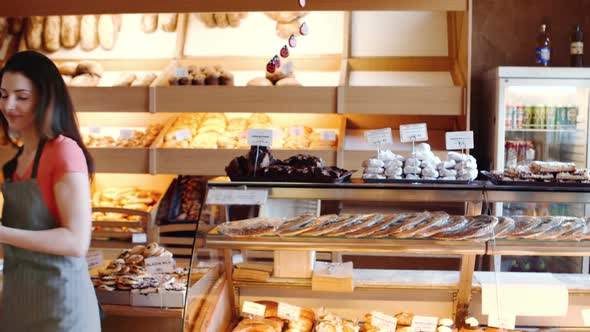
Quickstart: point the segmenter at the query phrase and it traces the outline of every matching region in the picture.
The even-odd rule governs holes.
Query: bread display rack
[[[383,239],[353,239],[318,237],[268,237],[232,238],[211,232],[197,235],[205,238],[204,248],[218,250],[224,269],[216,290],[208,293],[207,305],[197,314],[208,318],[195,327],[195,322],[185,321],[185,327],[193,327],[188,331],[230,331],[239,314],[238,308],[244,300],[269,299],[305,306],[324,296],[326,302],[358,317],[371,305],[365,292],[377,291],[389,294],[382,301],[403,301],[397,304],[397,309],[411,310],[404,295],[397,299],[395,293],[412,292],[426,302],[432,297],[437,301],[446,296],[447,308],[441,303],[436,304],[439,308],[422,309],[451,314],[459,325],[469,313],[484,322],[485,317],[476,312],[470,312],[469,308],[479,308],[482,286],[476,276],[490,272],[475,272],[477,256],[502,255],[587,256],[590,251],[590,242],[565,242],[500,240],[487,242]],[[537,202],[590,203],[590,194],[582,189],[571,189],[518,187],[504,188],[493,185],[488,182],[477,182],[471,185],[450,185],[364,184],[360,183],[340,184],[270,183],[239,183],[216,180],[209,183],[210,189],[267,190],[269,200],[289,200],[306,199],[329,200],[360,200],[376,202],[446,202],[465,203],[466,215],[479,214],[483,205],[495,202]],[[311,291],[311,279],[276,278],[272,277],[266,281],[235,281],[232,277],[235,250],[267,250],[350,252],[376,255],[381,254],[453,256],[461,259],[460,271],[353,270],[357,281],[354,295],[347,293],[330,294]],[[570,293],[570,306],[589,305],[590,277],[586,274],[554,275],[567,285]],[[580,317],[570,312],[567,317],[551,319],[553,326],[581,326]],[[517,317],[517,325],[537,326],[543,322],[527,317]],[[381,302],[381,307],[374,310],[394,310]],[[196,264],[199,247],[195,247],[195,252],[192,264]],[[364,298],[364,305],[354,301],[357,297]],[[193,317],[195,313],[186,312],[184,317]],[[307,295],[311,300],[303,300]]]

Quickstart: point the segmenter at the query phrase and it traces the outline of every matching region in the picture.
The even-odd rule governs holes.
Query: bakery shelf
[[[140,12],[152,13],[176,11],[180,12],[253,11],[293,11],[301,10],[297,2],[278,2],[270,0],[262,0],[250,3],[237,0],[227,0],[212,2],[189,2],[178,0],[174,0],[164,3],[154,0],[143,1],[139,3],[133,2],[122,2],[114,0],[108,0],[97,3],[80,3],[73,7],[71,3],[63,3],[49,4],[41,0],[32,0],[27,7],[14,2],[3,2],[0,6],[0,11],[7,16],[56,15],[77,14],[121,13]],[[369,2],[360,0],[349,0],[345,1],[335,0],[312,2],[307,3],[306,10],[417,10],[444,11],[465,11],[468,7],[468,0],[378,0]]]
[[[145,227],[145,222],[139,221],[135,222],[129,221],[93,221],[92,224],[93,226],[106,227]]]
[[[111,315],[131,317],[144,317],[146,316],[164,318],[175,318],[179,319],[182,318],[183,309],[159,308],[139,307],[116,305],[101,305],[106,314]]]
[[[89,151],[94,159],[97,172],[104,173],[149,173],[150,167],[149,169],[150,154],[152,153],[149,148],[89,148]]]
[[[69,91],[75,108],[77,112],[149,112],[149,88],[145,87],[69,87],[68,90]]]
[[[414,270],[382,270],[354,269],[353,274],[356,290],[373,289],[405,289],[440,290],[457,291],[460,276],[458,271],[436,271]],[[285,288],[302,288],[307,289],[311,288],[311,279],[285,278],[279,278],[271,277],[268,281],[264,282],[237,280],[234,281],[234,286],[238,288],[253,287],[274,288],[272,287]]]
[[[505,255],[528,256],[579,256],[584,257],[589,255],[590,251],[590,241],[575,242],[573,241],[561,241],[557,242],[547,241],[522,240],[516,241],[498,240],[494,242],[493,241],[487,242],[487,255]]]
[[[337,251],[372,252],[401,253],[428,254],[463,255],[481,255],[485,253],[485,244],[481,243],[461,241],[410,240],[355,239],[299,237],[260,237],[243,239],[212,235],[208,235],[205,244],[207,248],[214,249],[238,249],[261,250],[302,250]]]

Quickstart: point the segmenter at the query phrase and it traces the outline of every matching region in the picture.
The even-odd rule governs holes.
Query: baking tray
[[[322,177],[318,178],[300,177],[296,176],[286,177],[256,177],[252,176],[248,177],[230,177],[230,180],[234,182],[285,182],[308,183],[341,183],[350,182],[352,174],[356,171],[349,171],[340,177],[336,178],[324,178]]]
[[[480,171],[492,184],[500,186],[517,186],[540,187],[565,188],[571,188],[590,187],[590,181],[561,181],[553,180],[549,181],[541,180],[532,180],[528,181],[524,180],[504,180],[499,178],[488,171]]]
[[[477,181],[465,180],[430,180],[414,179],[416,180],[410,179],[363,179],[363,183],[368,183],[381,184],[379,183],[390,184],[456,184],[467,185],[473,183]]]

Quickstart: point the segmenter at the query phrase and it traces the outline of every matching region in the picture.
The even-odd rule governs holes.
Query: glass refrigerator
[[[590,68],[512,67],[499,67],[486,73],[484,99],[490,119],[482,135],[491,139],[488,143],[489,157],[493,170],[501,171],[508,167],[528,164],[533,160],[573,162],[580,168],[588,167],[590,154],[588,150],[589,132]],[[497,215],[572,216],[581,217],[590,216],[589,206],[577,204],[514,204],[503,203],[495,206]],[[588,272],[587,260],[576,260],[539,258],[523,259],[505,257],[502,261],[502,270],[551,270],[551,272]]]

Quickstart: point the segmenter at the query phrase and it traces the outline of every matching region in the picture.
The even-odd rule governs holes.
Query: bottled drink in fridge
[[[570,128],[576,128],[577,124],[578,108],[577,106],[568,106],[567,109],[567,126]]]
[[[540,105],[538,105],[533,108],[534,112],[533,125],[532,127],[538,129],[544,129],[545,127],[546,119],[546,115],[545,110],[546,112],[546,106]]]
[[[534,124],[534,107],[530,105],[525,105],[524,107],[523,120],[523,128],[527,128],[528,129],[533,128]]]
[[[524,108],[522,105],[518,105],[517,107],[516,105],[514,116],[514,128],[519,129],[525,128],[524,127]]]
[[[549,66],[550,62],[551,52],[551,47],[548,29],[548,27],[545,23],[540,26],[539,32],[537,37],[536,58],[536,64],[543,66]]]
[[[506,106],[505,119],[505,127],[506,129],[510,129],[513,128],[514,109],[513,106],[509,105]]]
[[[573,32],[570,37],[570,61],[572,67],[583,67],[583,51],[584,47],[582,26],[576,25]]]
[[[557,106],[556,109],[556,127],[560,128],[564,128],[568,126],[568,120],[567,115],[568,111],[568,107],[564,106]]]
[[[552,105],[548,105],[547,107],[546,105],[546,126],[544,126],[548,129],[552,129],[556,127],[556,107]]]

